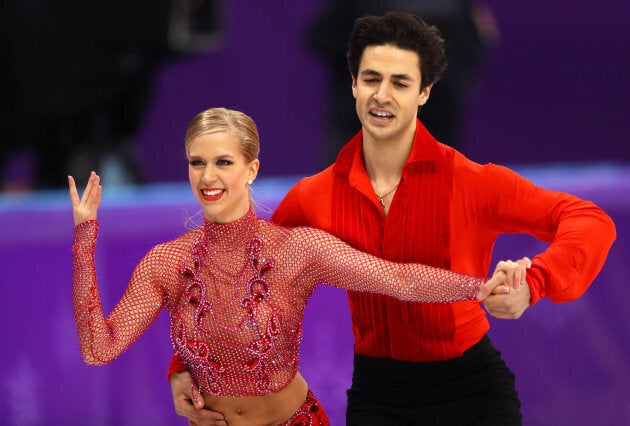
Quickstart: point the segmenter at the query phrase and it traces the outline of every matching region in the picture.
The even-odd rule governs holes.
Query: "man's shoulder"
[[[504,169],[502,167],[492,163],[487,163],[483,164],[469,158],[464,154],[450,147],[443,146],[451,152],[452,152],[452,157],[453,173],[457,176],[458,174],[469,177],[472,175],[480,175],[487,173],[495,172],[499,169]]]
[[[322,188],[327,188],[332,185],[334,177],[334,171],[333,173],[334,164],[313,175],[301,178],[290,191],[297,190],[301,194],[309,195],[318,193],[322,191]]]
[[[314,175],[303,178],[294,185],[288,192],[276,209],[272,217],[272,221],[287,226],[312,226],[313,222],[317,222],[319,216],[329,216],[324,213],[329,210],[331,201],[333,179],[334,175],[332,166]]]

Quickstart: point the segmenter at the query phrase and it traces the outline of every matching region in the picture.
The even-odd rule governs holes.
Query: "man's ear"
[[[418,99],[418,106],[422,106],[425,105],[428,100],[429,99],[431,90],[433,85],[432,84],[428,86],[427,86],[420,91]]]

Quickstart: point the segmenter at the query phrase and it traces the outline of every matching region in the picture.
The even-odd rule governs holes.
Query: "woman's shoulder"
[[[290,247],[293,250],[305,249],[323,238],[331,235],[326,233],[326,232],[316,228],[305,226],[288,227],[269,222],[266,221],[269,232],[265,233],[269,236],[273,236],[273,238],[267,238],[268,240],[272,240],[286,248]]]
[[[156,244],[150,251],[149,253],[155,256],[166,255],[171,256],[175,254],[183,254],[191,251],[192,248],[196,241],[200,240],[203,234],[203,226],[201,225],[184,233],[173,239],[168,241]]]
[[[280,225],[266,220],[261,220],[258,233],[261,238],[269,244],[282,247],[283,246],[292,245],[307,237],[308,232],[304,230],[310,229],[312,228],[300,227],[293,227]]]

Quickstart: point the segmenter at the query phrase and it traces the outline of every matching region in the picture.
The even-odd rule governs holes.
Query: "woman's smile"
[[[225,191],[224,189],[216,188],[211,188],[209,189],[203,189],[201,190],[202,196],[203,199],[207,201],[216,201],[220,199]]]

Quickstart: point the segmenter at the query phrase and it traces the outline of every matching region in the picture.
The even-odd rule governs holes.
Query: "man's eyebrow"
[[[382,77],[382,74],[379,72],[371,69],[367,69],[360,72],[361,76],[373,76]],[[415,79],[411,76],[403,73],[404,74],[394,74],[390,77],[393,79],[402,80],[412,81]]]
[[[404,80],[408,80],[410,81],[415,79],[411,76],[407,74],[393,74],[392,77],[393,79]]]
[[[382,76],[382,74],[374,70],[368,69],[361,71],[361,73],[359,74],[366,76]]]

